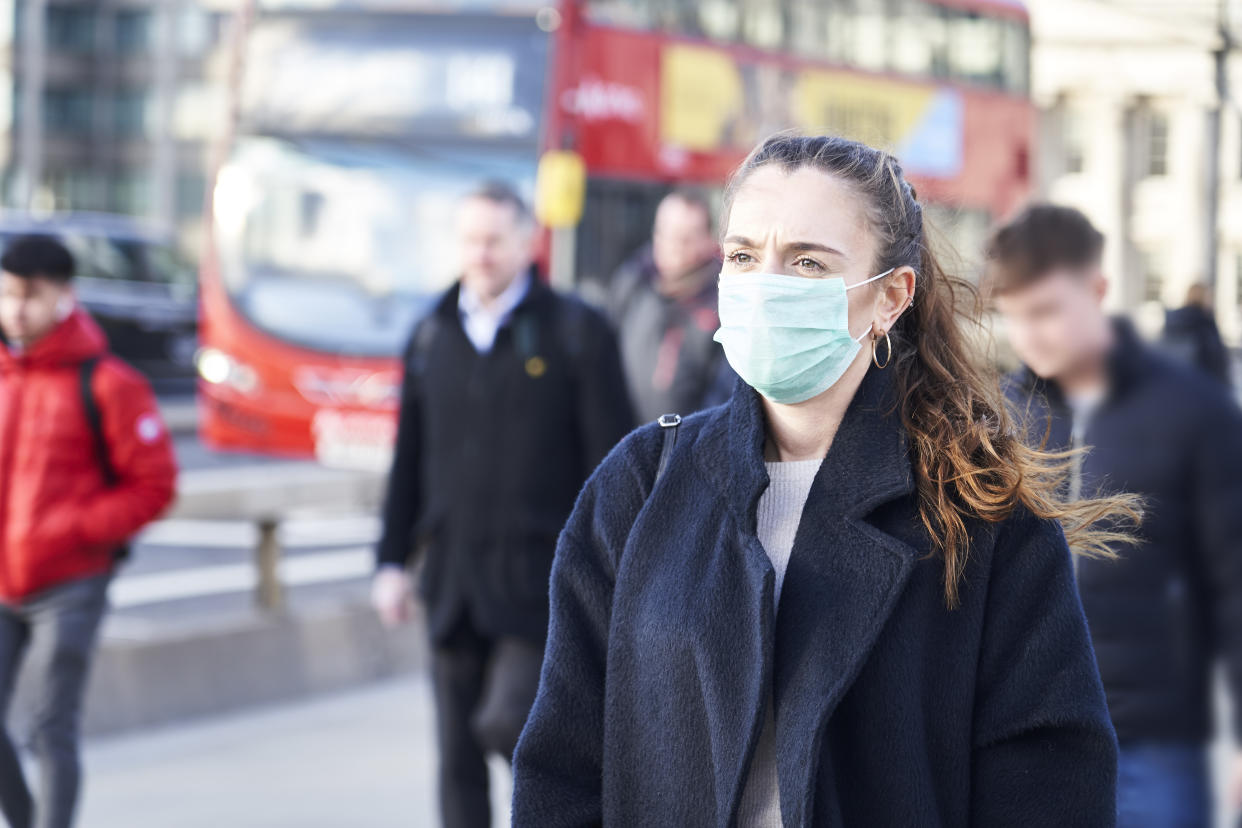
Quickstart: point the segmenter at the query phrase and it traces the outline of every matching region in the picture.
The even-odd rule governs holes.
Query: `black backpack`
[[[92,434],[97,461],[102,471],[105,484],[110,488],[116,486],[119,479],[109,457],[108,448],[103,429],[101,410],[92,390],[92,380],[99,361],[99,357],[92,357],[82,362],[80,369],[80,391],[84,410]],[[118,561],[126,559],[131,552],[131,545],[126,542],[113,553]]]

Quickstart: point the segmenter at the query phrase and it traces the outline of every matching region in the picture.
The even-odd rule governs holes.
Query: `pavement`
[[[407,677],[348,692],[209,721],[88,742],[85,752],[86,787],[79,824],[83,828],[403,828],[438,826],[433,708],[429,682],[423,677]],[[492,760],[494,826],[507,825],[511,782],[505,761]]]
[[[192,723],[88,741],[84,753],[86,783],[80,828],[433,828],[438,825],[435,783],[434,713],[429,681],[421,674],[310,700]],[[512,782],[505,762],[494,757],[491,767],[494,826],[506,825]],[[1223,782],[1231,749],[1219,741],[1212,752],[1217,785]],[[1216,828],[1232,826],[1237,817],[1221,811]]]

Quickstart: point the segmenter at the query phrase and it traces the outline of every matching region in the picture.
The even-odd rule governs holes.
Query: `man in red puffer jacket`
[[[67,248],[48,236],[27,236],[11,242],[0,260],[0,328],[7,344],[0,345],[0,716],[6,714],[16,675],[24,658],[38,691],[31,743],[40,765],[40,789],[37,805],[29,792],[12,739],[0,728],[0,811],[14,828],[71,826],[80,784],[77,722],[98,629],[107,605],[107,587],[120,550],[141,527],[159,515],[173,500],[176,470],[171,443],[147,381],[108,352],[104,333],[75,302],[72,285],[74,262]]]

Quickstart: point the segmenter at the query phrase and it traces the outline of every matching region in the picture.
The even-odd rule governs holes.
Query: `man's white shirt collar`
[[[485,306],[480,297],[462,281],[459,296],[459,312],[465,332],[477,351],[484,354],[491,350],[500,327],[504,325],[528,292],[532,276],[528,273],[522,273],[489,306]]]

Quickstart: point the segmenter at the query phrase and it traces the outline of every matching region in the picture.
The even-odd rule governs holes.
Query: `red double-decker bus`
[[[1029,25],[1022,3],[1005,0],[566,0],[556,7],[517,2],[426,4],[396,0],[329,5],[283,0],[251,4],[239,29],[234,125],[215,179],[201,274],[200,390],[203,438],[216,448],[316,457],[327,464],[384,467],[394,434],[401,349],[416,318],[454,277],[450,225],[454,201],[481,178],[505,177],[532,193],[539,154],[553,150],[574,152],[588,174],[581,221],[546,247],[543,266],[590,292],[647,236],[656,202],[673,185],[692,182],[712,189],[761,137],[785,128],[835,132],[889,148],[898,155],[935,219],[964,252],[977,247],[992,220],[1013,208],[1028,193],[1034,113],[1028,95]]]

